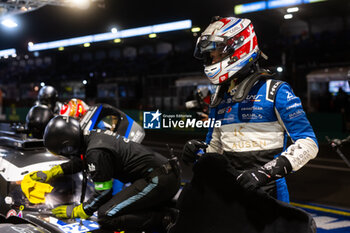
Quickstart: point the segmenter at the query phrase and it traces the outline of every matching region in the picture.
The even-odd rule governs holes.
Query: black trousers
[[[98,213],[98,221],[102,229],[115,230],[151,230],[155,229],[157,230],[162,228],[162,221],[165,214],[166,213],[165,208],[180,188],[180,176],[171,169],[168,173],[164,172],[159,172],[155,175],[151,172],[148,177],[137,180],[128,187],[127,187],[115,195],[109,201],[99,208]]]

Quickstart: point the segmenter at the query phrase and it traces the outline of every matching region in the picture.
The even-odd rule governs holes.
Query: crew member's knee
[[[103,218],[108,217],[107,215],[107,211],[103,206],[99,208],[98,211],[98,216],[99,218]]]

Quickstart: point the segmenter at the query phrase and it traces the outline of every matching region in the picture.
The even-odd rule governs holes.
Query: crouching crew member
[[[171,209],[164,207],[178,191],[180,184],[179,168],[176,159],[169,160],[163,156],[137,143],[131,141],[111,131],[97,130],[83,132],[77,120],[71,117],[63,116],[57,116],[48,123],[44,135],[44,142],[49,151],[55,154],[74,157],[68,162],[54,167],[48,171],[38,171],[32,175],[32,179],[47,182],[57,175],[78,173],[83,170],[84,160],[87,167],[87,171],[95,185],[95,194],[87,201],[79,205],[63,205],[51,210],[56,217],[63,218],[89,218],[94,212],[98,210],[98,221],[102,229],[119,230],[149,230],[167,227],[175,216]],[[112,197],[112,182],[114,178],[126,183],[132,184]],[[84,159],[80,159],[81,154]]]

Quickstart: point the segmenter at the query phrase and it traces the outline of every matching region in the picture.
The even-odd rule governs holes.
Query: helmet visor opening
[[[215,36],[202,36],[198,38],[194,56],[198,59],[204,60],[204,65],[208,65],[216,63],[221,61],[226,58],[230,55],[234,53],[235,49],[241,45],[245,38],[235,37],[230,38]]]
[[[231,53],[226,51],[225,53],[225,47],[223,47],[218,49],[209,51],[202,53],[203,61],[204,65],[208,66],[209,65],[216,64],[214,63],[220,62],[228,57]]]

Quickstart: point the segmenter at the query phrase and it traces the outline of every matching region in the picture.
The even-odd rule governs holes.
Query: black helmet
[[[41,88],[38,94],[38,100],[40,104],[46,105],[53,109],[58,98],[58,93],[54,87],[50,86],[45,86]]]
[[[51,110],[48,106],[42,105],[36,105],[31,108],[28,113],[26,117],[26,127],[35,138],[42,138],[43,136],[44,131],[47,124],[54,116],[53,112]]]
[[[83,138],[83,133],[80,126],[79,121],[72,117],[64,116],[55,116],[47,125],[44,134],[44,144],[51,153],[67,156],[72,155],[79,155],[80,149],[82,148]]]

